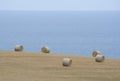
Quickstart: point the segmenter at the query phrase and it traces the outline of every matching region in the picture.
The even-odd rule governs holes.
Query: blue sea
[[[66,54],[82,56],[91,56],[93,51],[95,50],[99,50],[106,58],[111,58],[120,59],[120,11],[0,11],[0,50],[7,50],[11,51],[14,49],[15,45],[19,45],[19,44],[24,46],[24,51],[29,52],[39,52],[41,51],[41,47],[46,46],[47,46],[51,49],[51,53],[62,54]]]

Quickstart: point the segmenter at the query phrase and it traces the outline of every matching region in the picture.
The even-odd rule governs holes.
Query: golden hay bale
[[[97,51],[93,51],[92,56],[95,57],[96,57],[96,56],[101,54],[101,52],[96,50]]]
[[[72,63],[72,59],[68,58],[64,58],[63,61],[63,66],[70,66]]]
[[[98,55],[95,57],[95,61],[98,62],[103,62],[105,59],[106,58],[102,55]]]
[[[23,49],[24,49],[22,45],[16,45],[16,48],[15,46],[14,51],[23,51]]]
[[[42,47],[41,50],[43,53],[50,53],[50,49],[47,47]]]

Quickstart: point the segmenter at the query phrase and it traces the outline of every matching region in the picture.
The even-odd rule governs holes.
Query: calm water
[[[91,56],[92,51],[96,50],[100,50],[106,57],[111,58],[116,58],[120,59],[120,11],[33,11],[35,12],[29,11],[0,11],[0,50],[13,50],[14,46],[18,44],[20,44],[24,45],[25,49],[25,51],[35,52],[39,52],[41,47],[46,46],[47,46],[51,49],[51,53],[64,54],[71,54],[85,56]]]

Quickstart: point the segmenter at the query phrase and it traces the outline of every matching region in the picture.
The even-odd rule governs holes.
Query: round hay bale
[[[71,66],[72,62],[72,59],[68,58],[64,58],[63,61],[63,66]]]
[[[22,45],[16,45],[16,48],[15,46],[14,51],[23,51],[23,49],[24,49]]]
[[[92,56],[95,57],[98,55],[101,55],[101,52],[96,50],[97,51],[93,51]]]
[[[47,47],[42,47],[41,50],[43,53],[50,53],[50,49]]]
[[[98,55],[95,57],[95,61],[98,62],[103,62],[105,59],[106,58],[102,55]]]

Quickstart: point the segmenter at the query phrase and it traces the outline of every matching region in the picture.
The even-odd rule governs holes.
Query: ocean
[[[95,50],[99,50],[106,58],[111,58],[120,59],[120,11],[0,11],[0,50],[6,50],[13,51],[15,45],[23,45],[24,47],[24,51],[29,52],[40,52],[42,47],[45,46],[49,47],[51,49],[51,53],[56,54],[63,54],[83,56],[91,56],[93,51]]]

